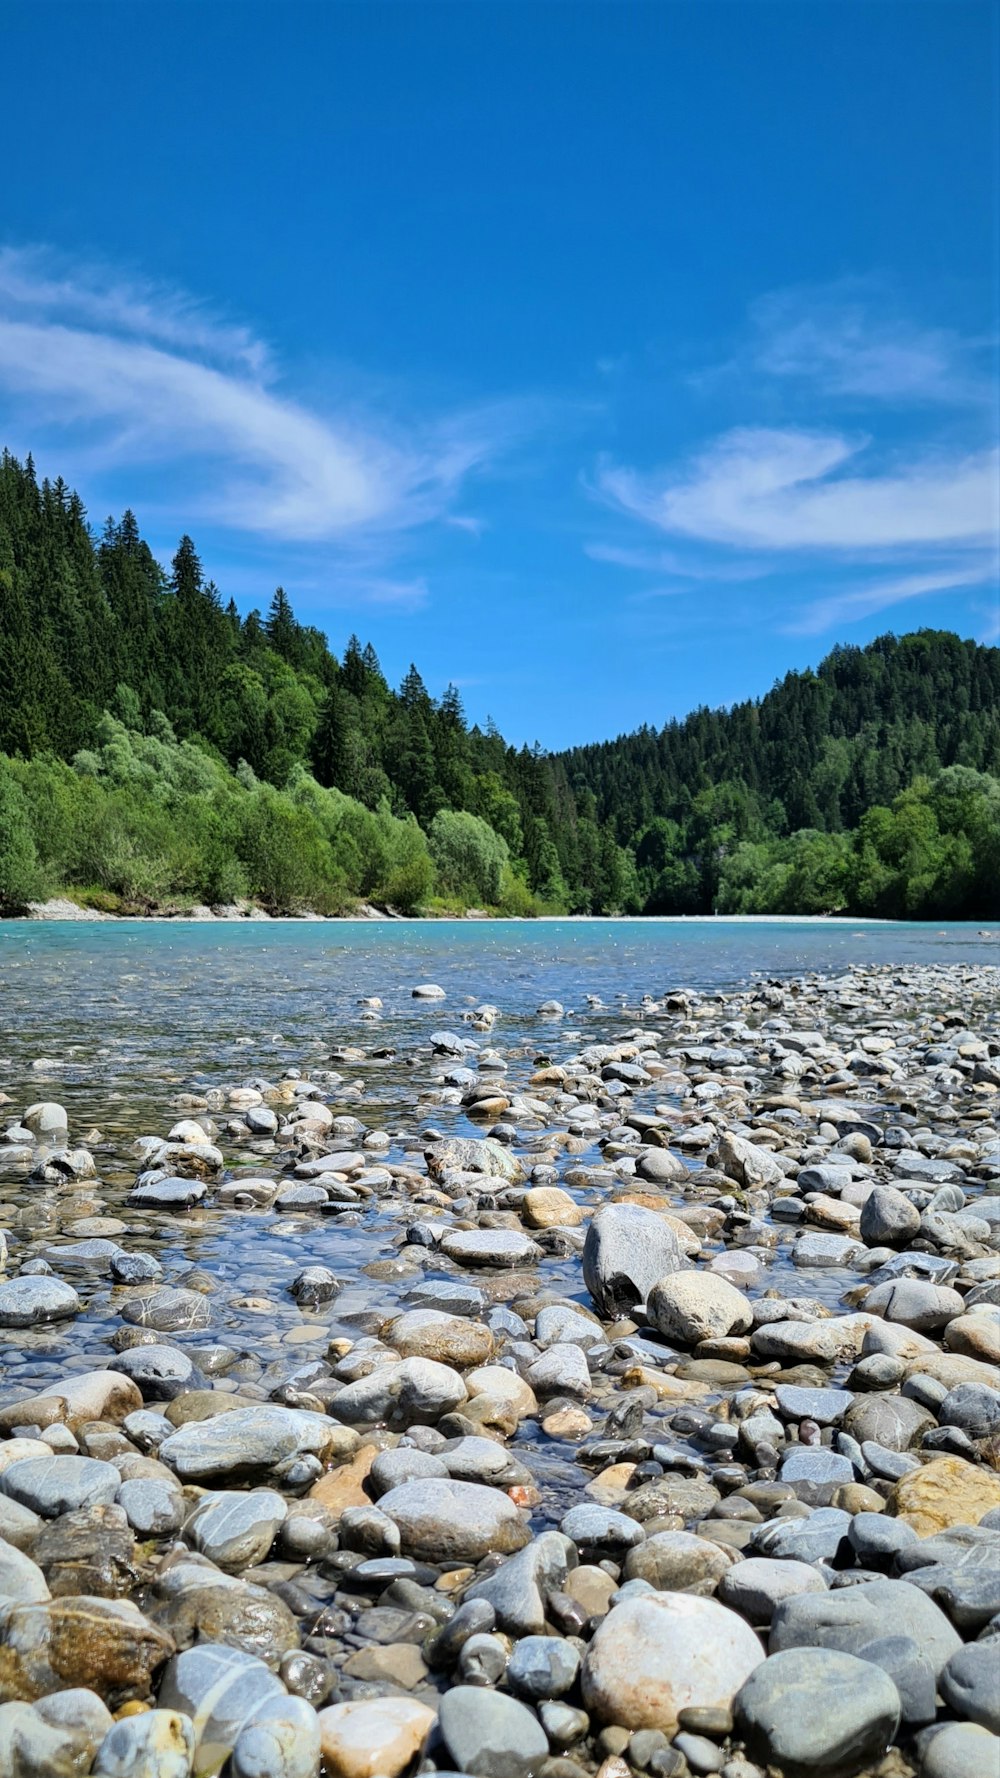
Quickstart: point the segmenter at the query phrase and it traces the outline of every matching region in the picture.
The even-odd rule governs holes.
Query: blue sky
[[[764,691],[786,669],[817,662],[833,645],[930,624],[998,640],[998,16],[995,4],[918,0],[449,4],[63,3],[12,3],[4,19],[6,177],[0,216],[0,441],[79,486],[95,524],[129,504],[163,560],[187,529],[226,597],[265,607],[277,583],[339,649],[352,629],[373,642],[393,682],[414,659],[436,696],[454,679],[472,720],[492,716],[511,739],[558,747]]]

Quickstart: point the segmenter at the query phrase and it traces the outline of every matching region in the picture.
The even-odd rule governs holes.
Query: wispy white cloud
[[[138,336],[167,347],[203,354],[214,361],[239,365],[254,376],[262,376],[269,370],[271,357],[268,347],[243,325],[228,321],[187,293],[147,279],[125,279],[96,264],[71,261],[47,248],[0,246],[0,305],[6,313],[35,319],[58,317],[66,322],[111,333]]]
[[[695,377],[694,382],[745,381],[764,378],[790,379],[828,397],[901,406],[972,406],[994,403],[997,336],[967,336],[952,328],[920,325],[902,311],[887,287],[875,278],[845,278],[829,284],[788,288],[768,293],[751,306],[746,331],[735,352],[725,362]]]
[[[753,306],[737,352],[688,383],[740,414],[767,415],[767,423],[734,425],[652,472],[604,458],[591,482],[591,491],[609,507],[659,534],[662,544],[637,546],[616,541],[583,546],[591,558],[650,576],[650,597],[683,579],[694,597],[704,597],[704,583],[733,581],[760,579],[760,606],[785,633],[818,634],[921,598],[995,584],[1000,540],[1000,441],[995,412],[997,337],[971,338],[947,328],[919,326],[902,315],[876,281],[855,279],[824,287],[772,293]]]
[[[995,557],[984,557],[966,566],[953,566],[936,572],[918,573],[876,580],[859,587],[838,591],[806,604],[780,626],[785,633],[807,635],[825,633],[841,624],[856,621],[908,601],[935,593],[955,592],[965,588],[980,586],[997,579],[997,562]]]
[[[184,295],[99,275],[91,268],[67,268],[39,250],[0,252],[0,392],[23,424],[58,437],[73,435],[101,463],[157,464],[184,472],[191,485],[187,509],[236,530],[288,541],[306,542],[397,530],[442,517],[468,474],[483,465],[508,441],[517,420],[500,406],[404,429],[377,421],[353,407],[334,413],[319,412],[280,390],[269,350],[249,330],[213,316]]]
[[[919,457],[865,472],[865,440],[853,440],[839,433],[767,428],[738,428],[722,436],[682,467],[648,477],[606,462],[599,473],[598,488],[611,503],[665,531],[712,543],[779,551],[797,550],[850,551],[895,548],[901,546],[980,543],[996,536],[1000,515],[1000,469],[996,450]]]
[[[769,571],[766,563],[722,558],[710,560],[665,549],[631,548],[598,541],[584,544],[584,552],[591,560],[643,573],[676,575],[686,581],[737,581],[758,579]]]

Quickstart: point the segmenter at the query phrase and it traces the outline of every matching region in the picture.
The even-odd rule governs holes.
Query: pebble
[[[192,1771],[195,1749],[195,1730],[190,1718],[174,1710],[155,1709],[117,1721],[108,1731],[98,1750],[93,1769],[94,1778],[188,1778]]]
[[[150,1075],[134,1100],[122,1075],[99,1132],[69,1136],[81,1098],[104,1093],[82,1062],[66,1075],[66,1106],[25,1105],[23,1038],[11,1037],[0,1324],[7,1327],[0,1411],[0,1769],[24,1778],[208,1778],[380,1778],[451,1767],[474,1778],[681,1778],[684,1772],[739,1778],[876,1769],[883,1753],[934,1778],[984,1778],[1000,1749],[994,1650],[1000,1614],[1000,1145],[996,1141],[997,976],[961,961],[947,968],[847,966],[839,978],[756,979],[715,998],[690,988],[612,1007],[580,994],[580,1013],[465,1004],[457,1032],[427,1033],[409,990],[354,991],[358,1023],[314,1042],[271,1036],[251,1063],[252,1030],[208,1048],[183,1085]],[[135,1120],[159,1096],[159,1134]]]

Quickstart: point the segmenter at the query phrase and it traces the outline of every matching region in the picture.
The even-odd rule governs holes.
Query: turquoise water
[[[840,973],[855,963],[1000,962],[1000,926],[809,922],[656,921],[485,921],[312,923],[0,922],[0,1088],[17,1094],[22,1083],[67,1098],[77,1114],[106,1126],[114,1116],[102,1088],[128,1086],[129,1108],[166,1114],[167,1089],[198,1085],[301,1066],[341,1041],[410,1044],[484,999],[501,1008],[503,1044],[516,1039],[545,1047],[535,1009],[549,997],[580,1013],[580,1028],[593,1040],[643,996],[683,986],[723,990],[758,974],[783,978],[812,971]],[[357,1000],[378,995],[385,1005],[380,1024],[359,1024]],[[411,998],[412,986],[429,980],[445,988],[445,1001],[420,1004]],[[599,995],[607,1010],[589,1009],[586,995]]]

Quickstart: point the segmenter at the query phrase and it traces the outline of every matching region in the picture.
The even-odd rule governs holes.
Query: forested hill
[[[576,748],[559,755],[571,783],[594,794],[599,820],[611,819],[621,838],[640,832],[655,816],[685,817],[699,791],[727,780],[740,783],[763,807],[776,802],[775,824],[786,829],[811,828],[834,832],[853,827],[873,804],[890,802],[919,775],[934,776],[943,766],[960,765],[1000,775],[1000,649],[964,641],[952,633],[926,630],[898,638],[887,634],[864,648],[838,647],[813,671],[789,674],[759,701],[746,701],[726,710],[701,709],[658,730],[647,726],[618,740]]]
[[[393,691],[372,649],[351,638],[339,658],[318,629],[298,624],[284,591],[244,618],[205,577],[193,542],[185,536],[165,574],[129,512],[94,534],[79,496],[5,453],[0,463],[0,906],[14,908],[54,890],[123,910],[252,899],[271,909],[345,909],[361,896],[411,911],[481,905],[513,912],[807,911],[982,917],[1000,911],[1000,651],[931,631],[834,651],[815,672],[790,674],[762,699],[557,755],[508,746],[493,726],[469,728],[456,690],[432,700],[415,666]]]

